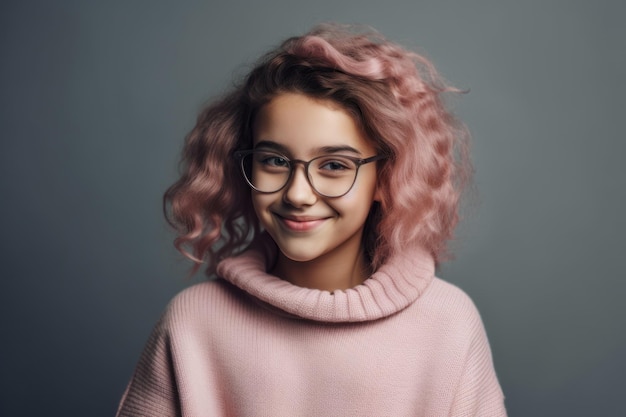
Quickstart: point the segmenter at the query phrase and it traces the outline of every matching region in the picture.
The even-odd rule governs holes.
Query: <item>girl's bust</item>
[[[321,26],[300,37],[291,38],[262,58],[238,87],[206,108],[186,140],[181,178],[165,193],[167,219],[180,232],[175,245],[199,266],[206,262],[207,273],[216,279],[186,289],[172,301],[154,331],[120,405],[118,415],[263,416],[415,416],[506,415],[482,321],[472,302],[461,290],[433,276],[436,262],[446,258],[446,245],[458,220],[458,204],[469,170],[466,130],[445,107],[441,95],[449,91],[429,61],[371,32],[361,33],[338,26]]]

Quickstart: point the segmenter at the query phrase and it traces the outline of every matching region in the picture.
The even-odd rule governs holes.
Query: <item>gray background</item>
[[[160,201],[163,191],[174,179],[183,136],[190,129],[203,103],[224,90],[263,52],[287,36],[299,34],[318,21],[369,23],[397,42],[426,51],[449,81],[471,92],[453,104],[472,131],[478,195],[459,231],[456,261],[446,264],[439,274],[467,290],[482,312],[511,416],[608,416],[620,414],[626,371],[626,287],[623,260],[626,143],[624,139],[626,54],[625,6],[620,1],[400,1],[390,2],[325,0],[302,2],[273,0],[264,2],[150,1],[2,1],[0,8],[0,240],[0,331],[0,412],[2,416],[112,415],[150,331],[168,300],[180,289],[202,277],[184,280],[188,265],[171,246],[172,235],[162,219]]]

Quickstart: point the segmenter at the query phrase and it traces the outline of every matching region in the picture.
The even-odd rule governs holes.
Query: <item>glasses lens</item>
[[[246,155],[242,158],[242,166],[247,180],[255,189],[261,192],[273,192],[277,191],[283,187],[289,179],[290,171],[290,164],[288,159],[281,155],[273,152],[261,151],[256,151]]]
[[[344,195],[349,191],[355,181],[358,169],[357,163],[351,159],[340,156],[322,156],[312,160],[309,166],[309,177],[313,186],[319,193],[328,197],[336,197]]]

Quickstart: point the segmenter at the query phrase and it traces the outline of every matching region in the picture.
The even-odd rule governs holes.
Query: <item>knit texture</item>
[[[360,416],[505,416],[503,396],[494,371],[490,350],[481,319],[471,300],[458,288],[433,276],[435,263],[426,252],[414,248],[392,259],[361,285],[349,290],[330,292],[297,287],[266,273],[266,265],[275,257],[275,248],[267,244],[222,262],[218,269],[219,279],[198,284],[185,290],[173,299],[151,335],[118,410],[118,416]]]

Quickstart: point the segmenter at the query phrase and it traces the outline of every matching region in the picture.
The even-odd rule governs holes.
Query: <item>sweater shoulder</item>
[[[211,301],[211,300],[226,296],[232,286],[223,280],[218,278],[219,279],[212,279],[200,282],[190,286],[182,290],[172,298],[168,306],[171,307],[181,304],[185,304]]]
[[[461,288],[449,282],[435,276],[427,292],[428,296],[447,306],[457,306],[463,308],[476,310],[476,305],[468,294]]]
[[[473,301],[467,293],[457,286],[442,279],[435,277],[428,289],[421,298],[420,304],[433,316],[438,318],[443,323],[468,329],[483,328],[482,320],[478,309]]]
[[[169,328],[178,326],[183,323],[190,325],[200,322],[207,324],[207,322],[220,316],[231,306],[238,303],[242,296],[241,291],[237,289],[226,281],[220,279],[216,279],[195,284],[183,290],[173,297],[166,307],[161,320],[161,324]]]

